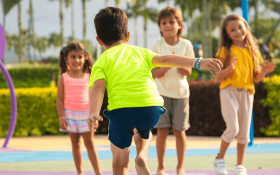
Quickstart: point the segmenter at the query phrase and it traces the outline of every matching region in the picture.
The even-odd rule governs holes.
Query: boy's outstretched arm
[[[102,106],[105,89],[105,81],[104,79],[100,79],[100,80],[95,81],[90,91],[90,105],[89,116],[87,120],[88,126],[90,130],[94,130],[94,125],[97,124],[97,120],[103,121],[103,118],[99,115],[101,107]]]
[[[184,56],[172,54],[170,55],[157,55],[152,59],[152,63],[154,66],[165,67],[174,67],[178,68],[187,67],[191,67],[193,66],[193,62],[197,59],[195,58],[189,58]],[[220,71],[223,66],[220,60],[211,58],[206,58],[208,59],[202,59],[200,62],[200,68],[202,69],[206,69],[211,73],[215,72],[216,73]]]

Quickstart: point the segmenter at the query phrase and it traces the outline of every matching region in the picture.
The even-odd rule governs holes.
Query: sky
[[[49,1],[51,0],[32,0],[33,4],[34,14],[34,24],[35,32],[37,36],[48,36],[52,33],[60,33],[59,3],[58,0]],[[86,12],[87,28],[86,39],[91,41],[94,47],[97,46],[95,29],[93,20],[95,16],[99,10],[105,7],[105,0],[91,0],[86,2]],[[5,30],[10,34],[18,34],[18,6],[14,6],[10,11],[6,17],[6,23]],[[82,13],[82,5],[81,0],[74,0],[75,16],[75,38],[82,39],[83,28]],[[160,38],[159,30],[157,24],[150,21],[148,23],[148,48],[156,40]],[[64,36],[66,37],[71,36],[71,7],[67,8],[64,8]],[[22,0],[22,7],[21,11],[22,15],[22,28],[27,29],[29,17],[27,12],[29,8],[29,0]],[[138,46],[144,47],[143,22],[143,18],[139,17],[137,21],[138,31]],[[159,10],[169,5],[174,7],[174,1],[170,0],[170,2],[160,3],[156,2],[159,0],[149,0],[147,6],[155,8]],[[129,40],[128,44],[135,44],[134,39],[135,38],[134,31],[135,21],[132,19],[128,19],[128,29],[131,33],[130,42]],[[58,53],[58,49],[49,49],[43,56],[49,55],[54,56]],[[234,11],[229,11],[229,14],[234,13],[242,16],[241,8],[239,8]],[[125,10],[126,6],[127,0],[121,0],[120,8]],[[3,24],[3,15],[1,3],[0,4],[0,23]],[[116,6],[114,0],[109,0],[107,6]],[[188,34],[187,33],[186,29],[183,34],[184,35]],[[217,34],[220,32],[216,31],[215,33]],[[198,15],[199,11],[195,14]]]

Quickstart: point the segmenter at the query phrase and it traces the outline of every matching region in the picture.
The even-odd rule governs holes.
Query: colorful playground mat
[[[20,137],[12,138],[7,148],[0,148],[0,175],[12,175],[16,174],[25,175],[46,175],[50,174],[57,175],[71,175],[76,173],[71,150],[71,145],[69,136],[44,136],[42,137]],[[280,139],[274,138],[255,138],[254,144],[246,149],[244,165],[248,170],[248,175],[280,175]],[[220,142],[220,138],[206,137],[193,137],[187,136],[187,147],[185,157],[185,167],[187,175],[215,175],[212,167],[212,163],[219,150]],[[112,156],[107,136],[101,135],[97,135],[94,140],[100,161],[102,171],[104,175],[112,175]],[[175,175],[176,173],[177,156],[174,136],[169,136],[165,155],[166,175]],[[230,145],[225,158],[229,175],[234,174],[233,171],[236,161],[236,141]],[[154,136],[149,150],[148,159],[148,165],[152,173],[155,174],[157,167],[157,156],[155,142],[157,136]],[[84,145],[82,148],[83,164],[85,175],[94,174],[87,155]],[[136,175],[134,164],[134,159],[136,156],[136,149],[134,144],[132,144],[130,154],[130,168],[129,175]],[[4,138],[0,138],[0,144],[4,142]]]

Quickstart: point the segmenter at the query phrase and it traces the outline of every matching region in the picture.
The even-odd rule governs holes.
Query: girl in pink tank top
[[[57,110],[59,118],[60,126],[60,130],[63,132],[69,132],[70,138],[71,139],[73,156],[78,175],[83,174],[82,161],[82,157],[80,145],[80,134],[82,134],[87,152],[92,165],[96,175],[101,175],[101,170],[96,150],[95,149],[93,141],[94,136],[94,132],[89,129],[86,121],[88,117],[90,104],[89,97],[89,87],[88,89],[89,80],[92,64],[92,57],[85,48],[84,45],[78,42],[70,42],[67,46],[62,48],[60,52],[59,65],[61,74],[58,79],[57,86]],[[97,129],[98,125],[97,123],[94,128]]]

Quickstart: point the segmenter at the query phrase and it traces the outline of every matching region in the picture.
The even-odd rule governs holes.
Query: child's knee
[[[246,134],[239,133],[237,136],[237,142],[241,144],[248,144],[250,142],[250,138],[249,134],[245,133]]]
[[[94,145],[92,140],[87,140],[89,141],[84,141],[84,144],[87,150],[92,149],[93,149],[94,146],[92,145]]]
[[[180,130],[173,129],[173,132],[176,138],[179,138],[186,137],[185,131],[184,130],[182,131],[178,131]]]
[[[72,146],[73,148],[77,148],[80,147],[81,143],[80,139],[71,139]]]
[[[229,143],[233,141],[237,135],[239,131],[238,127],[234,127],[230,128],[227,128],[223,134],[222,137],[223,140]]]

